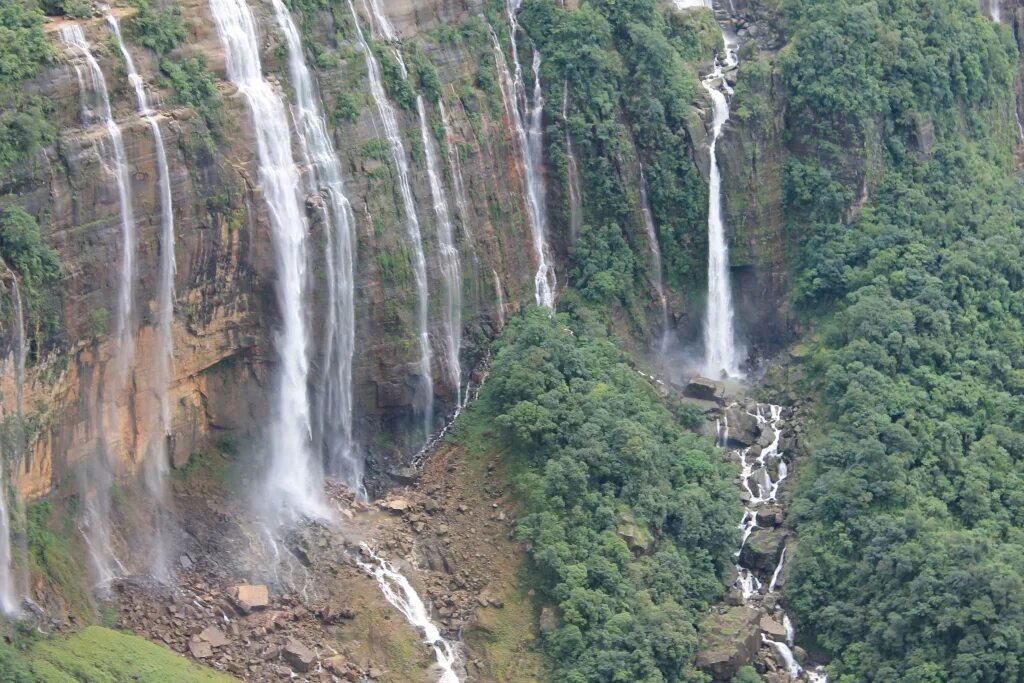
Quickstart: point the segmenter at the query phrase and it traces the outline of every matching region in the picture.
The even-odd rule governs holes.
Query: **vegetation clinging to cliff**
[[[515,488],[527,514],[519,523],[519,535],[530,542],[535,584],[543,601],[558,606],[561,623],[543,638],[553,679],[570,683],[653,682],[689,680],[696,647],[695,624],[709,604],[723,593],[721,579],[737,541],[734,522],[738,515],[729,472],[709,441],[680,427],[701,422],[700,414],[678,403],[666,404],[628,364],[611,340],[589,336],[582,324],[532,308],[522,317],[511,320],[498,344],[491,377],[480,400],[460,423],[455,439],[469,439],[480,421],[502,430],[509,445],[506,457],[516,471]]]
[[[22,92],[22,82],[35,76],[54,56],[42,29],[43,14],[34,0],[5,0],[0,6],[0,176],[14,165],[34,155],[54,138],[55,131],[46,114],[44,103],[37,97],[29,96]]]
[[[797,250],[797,300],[805,312],[821,319],[809,373],[820,400],[823,434],[813,445],[813,472],[793,507],[801,538],[786,593],[801,630],[832,658],[833,680],[931,683],[1021,680],[1024,669],[1020,656],[1024,633],[1024,391],[1024,279],[1021,226],[1014,218],[1024,207],[1024,196],[1012,170],[1014,50],[1005,32],[978,13],[977,5],[949,0],[902,0],[886,3],[808,0],[786,4],[792,44],[782,63],[789,101],[789,127],[797,137],[802,154],[788,164],[787,199],[791,235]],[[862,207],[856,218],[841,215],[858,194]]]

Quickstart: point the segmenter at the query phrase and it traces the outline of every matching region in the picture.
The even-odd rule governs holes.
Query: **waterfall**
[[[642,166],[639,171],[640,177],[640,191],[641,207],[646,233],[648,238],[651,263],[651,280],[658,298],[661,312],[661,336],[660,349],[663,354],[667,349],[669,338],[669,320],[667,299],[664,286],[661,248],[649,201],[646,181]]]
[[[172,432],[171,412],[169,392],[173,357],[173,342],[172,329],[174,302],[174,279],[176,271],[173,204],[168,161],[159,123],[149,104],[144,83],[125,44],[117,19],[108,13],[106,20],[116,39],[127,69],[129,81],[135,91],[139,114],[147,120],[153,137],[157,163],[161,213],[161,230],[157,304],[157,337],[158,345],[153,368],[153,381],[158,407],[158,428],[152,431],[146,458],[145,482],[154,498],[157,521],[153,536],[154,544],[151,565],[157,578],[166,578],[168,570],[162,513],[168,502],[165,478],[169,471],[167,444]]]
[[[276,290],[281,324],[274,337],[278,363],[275,391],[271,404],[269,439],[269,466],[265,475],[263,503],[273,512],[280,510],[312,516],[323,516],[322,489],[322,470],[311,454],[311,413],[307,390],[308,366],[308,339],[304,312],[308,302],[306,287],[307,278],[306,237],[308,226],[299,201],[300,178],[292,153],[287,111],[281,97],[263,77],[260,64],[258,35],[254,18],[245,0],[209,0],[217,31],[225,51],[227,75],[247,100],[256,136],[259,177],[269,210],[272,239],[276,260]]]
[[[272,0],[277,22],[286,39],[290,77],[296,100],[294,115],[301,150],[311,171],[306,178],[307,193],[324,197],[326,222],[325,259],[327,271],[327,310],[324,335],[324,359],[317,416],[317,429],[329,471],[356,493],[363,492],[364,463],[353,439],[352,366],[355,343],[354,287],[355,257],[355,218],[345,191],[341,166],[323,114],[323,108],[313,77],[304,59],[300,35],[291,15],[281,0]]]
[[[27,351],[23,303],[17,278],[12,272],[11,277],[15,333],[15,434],[12,440],[14,452],[8,455],[0,451],[0,612],[9,617],[17,616],[20,611],[20,605],[14,572],[11,539],[10,515],[7,500],[7,492],[14,489],[6,485],[3,476],[3,465],[5,461],[17,462],[24,446],[24,382]]]
[[[989,0],[989,4],[990,14],[992,20],[997,23],[1001,23],[1001,4],[1002,0]]]
[[[716,379],[723,375],[738,376],[740,372],[738,354],[735,347],[728,252],[722,215],[721,180],[717,157],[717,144],[721,136],[724,125],[729,119],[729,103],[725,93],[732,93],[724,77],[725,69],[735,67],[737,60],[736,51],[723,30],[723,37],[727,40],[723,59],[716,58],[714,71],[702,81],[711,98],[713,106],[712,136],[710,147],[709,199],[708,218],[708,291],[704,335],[705,357],[703,373]]]
[[[438,105],[445,136],[446,155],[448,164],[452,171],[457,207],[460,223],[467,240],[473,249],[472,255],[475,265],[478,260],[474,245],[474,239],[472,231],[472,218],[461,169],[461,163],[456,145],[449,113],[445,107],[443,99],[438,99]]]
[[[492,29],[491,34],[507,113],[516,131],[524,168],[526,202],[535,256],[538,266],[535,278],[535,294],[537,305],[554,309],[554,298],[557,282],[554,268],[550,261],[547,232],[546,194],[543,171],[543,93],[540,77],[541,55],[534,48],[532,65],[534,81],[532,102],[528,99],[518,52],[517,37],[519,28],[516,17],[521,0],[506,0],[514,70],[510,73],[498,40]]]
[[[117,396],[125,387],[134,356],[134,332],[132,328],[134,309],[134,292],[135,224],[127,159],[120,127],[113,118],[105,77],[92,53],[81,26],[77,24],[68,24],[60,28],[59,37],[72,55],[85,64],[88,74],[88,83],[81,63],[73,63],[80,90],[83,124],[89,125],[98,120],[105,127],[111,146],[112,173],[118,194],[121,229],[121,257],[117,298],[113,364],[115,376],[112,390],[104,389],[102,401],[115,416]],[[119,432],[116,425],[107,425],[105,411],[101,410],[98,431],[101,437],[95,460],[88,462],[79,473],[84,501],[83,532],[99,585],[104,587],[123,567],[113,551],[110,532],[111,490],[113,483],[113,471],[106,434]]]
[[[435,141],[429,130],[423,96],[417,96],[417,107],[420,123],[420,130],[425,153],[430,188],[433,200],[439,249],[439,263],[445,289],[444,312],[445,350],[446,362],[451,381],[457,390],[457,405],[462,405],[460,356],[461,342],[461,268],[459,254],[454,241],[454,231],[444,187],[440,177],[438,154]]]
[[[578,164],[569,129],[568,116],[568,81],[564,80],[563,88],[562,117],[565,127],[565,139],[567,162],[567,183],[568,187],[570,243],[575,243],[582,225],[582,194],[579,176]]]
[[[502,282],[496,270],[492,270],[497,301],[497,310],[499,330],[504,328],[505,324],[505,305]]]
[[[456,649],[451,643],[442,637],[438,628],[430,619],[425,605],[405,577],[394,569],[390,564],[364,546],[362,550],[372,558],[373,564],[359,562],[359,566],[376,580],[387,601],[404,615],[410,624],[423,633],[425,643],[431,646],[434,651],[437,663],[443,673],[437,683],[459,683],[460,679],[454,670],[458,660]]]
[[[428,318],[429,297],[425,258],[419,221],[409,179],[409,168],[404,145],[396,114],[384,90],[378,63],[365,39],[351,0],[349,6],[357,33],[358,47],[364,53],[371,92],[383,124],[393,160],[396,167],[410,245],[414,250],[413,267],[415,276],[418,302],[417,311],[420,385],[417,397],[417,407],[422,416],[425,435],[429,439],[433,423],[433,379],[431,367],[432,355],[429,337]],[[377,23],[384,22],[384,31],[391,32],[390,25],[381,15],[377,17]]]

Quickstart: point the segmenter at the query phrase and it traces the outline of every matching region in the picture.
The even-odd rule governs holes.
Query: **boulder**
[[[211,644],[207,642],[193,638],[188,643],[189,650],[193,657],[201,659],[212,657],[213,651]]]
[[[203,630],[198,636],[199,640],[209,643],[211,647],[215,648],[227,645],[229,641],[223,632],[216,627],[210,626]]]
[[[724,414],[728,424],[728,445],[735,447],[748,447],[755,444],[760,433],[760,428],[755,417],[749,414],[743,405],[736,404],[725,409]]]
[[[560,621],[554,609],[550,607],[543,607],[539,619],[539,629],[541,633],[549,633],[555,630],[558,626]]]
[[[393,513],[400,514],[405,512],[411,508],[411,504],[408,499],[401,497],[392,497],[381,502],[380,505],[383,509]]]
[[[760,614],[756,609],[746,606],[736,606],[709,613],[700,627],[700,644],[696,660],[697,666],[718,681],[729,681],[741,667],[751,663],[760,646],[761,640],[758,625]]]
[[[775,569],[788,535],[784,530],[777,528],[760,528],[754,530],[749,537],[741,552],[740,564],[753,570],[762,577],[770,576]]]
[[[309,671],[316,660],[316,654],[301,642],[291,637],[287,642],[282,650],[282,656],[289,665],[295,670],[303,673]]]
[[[698,377],[691,380],[685,387],[683,392],[685,396],[695,399],[720,403],[724,403],[725,389],[723,384],[707,378]]]
[[[241,584],[234,587],[233,599],[235,604],[242,613],[247,613],[255,609],[261,609],[269,605],[269,593],[266,585],[259,584],[257,585]]]
[[[787,634],[784,625],[768,615],[763,615],[760,620],[759,627],[764,634],[771,639],[784,642],[786,640]]]

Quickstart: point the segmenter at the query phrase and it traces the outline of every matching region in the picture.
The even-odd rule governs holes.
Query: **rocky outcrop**
[[[757,609],[745,606],[736,606],[717,609],[709,613],[700,627],[701,646],[696,659],[697,667],[707,672],[717,681],[729,681],[741,667],[750,663],[761,645],[761,640],[759,626],[760,614]]]

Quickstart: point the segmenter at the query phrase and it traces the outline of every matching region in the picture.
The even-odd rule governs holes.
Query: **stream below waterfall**
[[[779,666],[776,676],[785,675],[780,681],[809,681],[813,683],[826,683],[828,679],[820,667],[801,664],[795,654],[795,629],[782,604],[781,585],[786,559],[788,538],[783,535],[774,568],[768,576],[763,565],[755,567],[754,554],[744,552],[753,534],[759,529],[780,532],[782,514],[780,491],[789,474],[789,458],[783,449],[785,441],[783,435],[791,412],[778,405],[756,403],[745,406],[733,402],[723,413],[717,424],[719,446],[727,449],[740,466],[739,483],[744,510],[739,526],[742,532],[740,547],[735,554],[735,579],[732,585],[743,605],[760,610],[759,627],[762,646],[768,649]],[[730,433],[730,414],[744,419],[747,433],[756,439]],[[729,448],[732,444],[753,442],[738,449]]]

